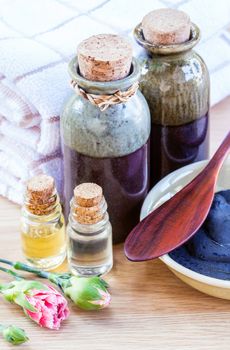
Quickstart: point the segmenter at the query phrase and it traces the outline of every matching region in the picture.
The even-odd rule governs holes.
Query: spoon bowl
[[[189,183],[180,191],[176,193],[173,197],[164,203],[145,218],[131,231],[125,242],[125,253],[128,259],[132,261],[144,261],[153,259],[161,256],[175,249],[184,243],[193,236],[203,223],[208,213],[211,206],[218,174],[224,160],[230,148],[230,131],[217,151],[204,169]]]

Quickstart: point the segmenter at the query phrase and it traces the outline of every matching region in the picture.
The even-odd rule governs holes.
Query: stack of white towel
[[[0,193],[13,201],[21,203],[23,199],[23,192],[25,181],[32,176],[43,172],[54,176],[59,192],[62,193],[62,160],[59,131],[59,125],[60,115],[64,102],[72,92],[69,86],[69,78],[67,70],[67,63],[76,51],[77,44],[82,40],[94,34],[103,33],[116,33],[131,36],[131,30],[150,9],[168,6],[181,8],[190,14],[193,21],[200,25],[205,33],[205,40],[203,44],[203,54],[211,70],[211,78],[215,79],[213,101],[217,102],[229,93],[229,81],[227,73],[230,54],[229,35],[221,33],[222,26],[226,26],[229,19],[230,4],[228,0],[222,0],[222,7],[213,0],[213,6],[207,5],[212,1],[182,0],[138,0],[134,1],[130,0],[41,0],[37,1],[25,0],[0,0]],[[211,17],[217,14],[218,18],[214,21]],[[136,45],[136,52],[141,49]],[[213,8],[217,5],[218,11]],[[200,50],[202,54],[202,44]]]
[[[36,37],[37,32],[44,30],[61,23],[72,15],[72,11],[53,1],[46,3],[42,0],[40,6],[34,2],[21,0],[21,1],[4,2],[0,4],[2,17],[0,21],[0,193],[13,201],[21,203],[23,199],[24,183],[31,177],[40,173],[47,173],[54,176],[59,192],[62,193],[62,159],[60,143],[59,127],[60,113],[64,101],[71,91],[69,87],[69,79],[67,71],[67,65],[68,57],[64,57],[39,41]],[[46,17],[41,14],[47,10]],[[63,42],[67,38],[62,38]],[[60,40],[57,36],[56,41]]]
[[[32,44],[27,42],[30,39],[22,39],[17,41],[19,45],[24,43],[28,49],[21,47],[22,53],[21,61],[16,62],[13,47],[9,47],[7,41],[1,41],[0,68],[1,73],[0,88],[0,194],[6,196],[10,199],[21,204],[24,184],[26,180],[34,175],[41,173],[47,173],[55,177],[56,183],[59,191],[62,192],[62,163],[59,132],[59,116],[63,101],[69,90],[67,85],[68,79],[66,72],[66,66],[64,63],[41,69],[34,67],[32,69],[34,73],[30,74],[27,67],[31,67],[34,61],[32,61],[34,48]],[[50,58],[46,56],[46,52],[42,53],[42,48],[39,47],[39,51],[38,62],[42,57],[47,59],[47,63],[49,66]],[[31,49],[31,53],[27,52]]]

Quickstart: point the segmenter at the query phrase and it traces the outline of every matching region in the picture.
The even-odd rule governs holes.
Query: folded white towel
[[[35,151],[33,149],[6,136],[0,134],[0,183],[5,185],[0,190],[0,194],[5,195],[9,193],[10,187],[16,190],[17,194],[14,201],[21,203],[22,197],[18,195],[23,193],[24,186],[26,181],[33,176],[43,173],[49,174],[55,178],[58,191],[61,195],[63,190],[62,175],[63,171],[62,166],[62,158],[60,152],[47,156],[42,157]]]
[[[1,180],[0,185],[0,195],[6,197],[16,203],[21,204],[23,203],[23,198],[24,186],[20,183],[19,179],[13,176],[8,172],[4,169],[0,168],[0,176]]]
[[[39,126],[35,126],[30,128],[21,128],[18,126],[9,122],[8,120],[3,117],[1,118],[0,116],[0,134],[8,136],[10,139],[15,140],[20,143],[31,148],[36,151],[40,136],[40,128]]]
[[[7,136],[1,135],[0,138],[0,151],[1,151],[10,158],[11,163],[15,162],[15,168],[8,168],[12,174],[18,177],[18,173],[20,173],[20,177],[24,180],[26,180],[30,174],[34,172],[34,169],[38,168],[44,163],[53,159],[56,159],[57,157],[61,158],[61,153],[57,152],[50,155],[44,156],[43,157],[31,148],[13,139],[11,139]],[[6,166],[0,162],[1,166]],[[60,170],[57,172],[61,172],[61,168]],[[17,171],[16,168],[16,163],[17,165]]]
[[[36,149],[40,154],[47,155],[53,153],[60,149],[59,124],[60,117],[50,114],[50,117],[46,117],[48,112],[44,113],[42,119],[39,112],[26,99],[19,90],[17,92],[17,87],[5,79],[0,82],[0,115],[4,116],[5,122],[1,125],[4,130],[3,134],[14,136],[19,139],[24,143],[28,140],[23,138],[25,137],[36,139],[36,143],[32,147]],[[31,88],[35,94],[39,95],[40,88],[36,84],[35,88]],[[27,128],[33,135],[30,137]],[[48,105],[45,100],[44,104]],[[29,89],[27,85],[25,86]],[[50,98],[52,100],[51,95]],[[40,106],[38,106],[41,110]]]
[[[35,70],[32,72],[25,73],[25,67],[20,66],[18,77],[16,74],[16,68],[11,68],[12,62],[6,63],[7,56],[11,54],[11,47],[4,45],[4,56],[0,55],[0,72],[4,72],[5,79],[0,80],[0,114],[13,123],[19,126],[28,127],[36,125],[40,125],[40,134],[37,145],[37,152],[46,155],[56,152],[60,149],[59,124],[59,115],[64,102],[70,94],[71,90],[69,86],[69,79],[67,71],[67,64],[64,62],[55,62],[50,64],[46,64],[52,57],[48,57],[47,60],[43,59],[45,65],[41,68],[35,68],[35,63],[33,66]],[[28,53],[23,46],[23,51],[25,55],[19,58],[26,64],[24,60]],[[43,55],[48,52],[45,50],[40,53]],[[0,53],[2,43],[0,41]],[[33,49],[36,51],[35,46]]]
[[[18,92],[14,84],[2,76],[2,80],[0,77],[0,114],[4,116],[11,122],[16,125],[24,128],[39,125],[40,121],[40,116],[37,110],[26,100],[24,96]]]

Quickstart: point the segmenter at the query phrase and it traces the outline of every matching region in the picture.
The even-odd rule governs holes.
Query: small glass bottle
[[[70,203],[71,208],[69,218],[69,222],[67,227],[68,243],[68,248],[67,253],[70,269],[73,274],[84,276],[103,275],[111,269],[113,264],[112,241],[112,228],[109,220],[109,216],[107,210],[107,204],[104,198],[101,187],[93,183],[85,183],[77,186],[74,190],[74,196]]]
[[[23,252],[28,262],[37,267],[45,270],[49,270],[55,268],[63,262],[66,256],[66,246],[65,223],[58,195],[55,186],[54,180],[52,177],[45,175],[40,175],[32,178],[27,184],[24,203],[22,208],[21,227],[21,236]]]

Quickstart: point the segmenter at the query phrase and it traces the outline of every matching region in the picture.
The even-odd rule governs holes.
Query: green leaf
[[[37,281],[30,281],[23,280],[19,281],[14,281],[9,284],[5,285],[0,291],[4,296],[5,299],[10,302],[14,302],[15,297],[20,293],[29,294],[31,289],[32,291],[33,289],[42,290],[48,290],[48,286],[45,285]]]
[[[32,312],[37,312],[37,309],[30,303],[29,302],[26,297],[24,293],[20,293],[14,298],[14,302],[19,305],[23,308]]]
[[[14,287],[13,282],[9,283],[5,283],[0,285],[0,292],[7,290]]]
[[[30,290],[34,289],[41,290],[48,290],[48,286],[47,286],[42,283],[38,281],[28,280],[30,281],[24,280],[22,281],[18,281],[17,286],[16,286],[18,291],[21,291],[25,293],[29,291]]]
[[[106,289],[109,288],[109,284],[103,279],[98,277],[95,278],[98,278],[100,280],[101,286],[102,286]]]
[[[10,301],[8,302],[13,302],[14,300],[15,295],[17,292],[15,291],[13,286],[9,286],[11,287],[6,288],[2,290],[1,289],[1,294],[4,296],[5,300]]]

